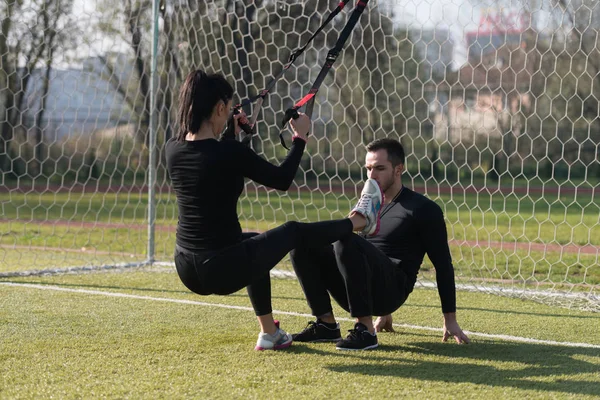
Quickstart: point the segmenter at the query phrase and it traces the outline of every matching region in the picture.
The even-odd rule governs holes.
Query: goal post
[[[530,299],[554,305],[600,311],[600,192],[599,51],[600,6],[595,0],[505,0],[459,7],[450,0],[416,4],[407,0],[371,0],[316,97],[311,138],[293,186],[286,194],[248,183],[238,209],[244,230],[264,231],[289,220],[314,221],[344,216],[353,205],[364,179],[365,145],[375,138],[392,137],[402,141],[407,154],[404,184],[436,201],[444,211],[458,288]],[[223,73],[234,86],[239,101],[259,92],[281,69],[291,53],[305,42],[340,1],[312,0],[267,1],[225,0],[197,1],[169,0],[26,0],[19,2],[0,0],[0,13],[12,21],[0,35],[0,277],[127,267],[172,261],[177,215],[176,201],[166,173],[164,142],[174,135],[178,85],[194,67]],[[278,139],[283,113],[307,92],[350,15],[351,3],[329,25],[279,81],[263,105],[251,147],[268,161],[279,162],[287,154]],[[423,287],[434,285],[436,273],[426,256],[418,281]],[[289,262],[283,262],[278,269],[290,273]],[[43,20],[36,32],[28,28]]]

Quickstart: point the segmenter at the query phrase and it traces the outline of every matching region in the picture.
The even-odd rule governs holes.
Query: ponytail
[[[233,96],[233,88],[221,74],[207,74],[201,70],[196,70],[189,73],[182,85],[179,93],[178,104],[177,120],[179,128],[176,138],[180,141],[184,141],[187,133],[196,133],[205,121],[209,120],[217,103],[222,100],[226,105]]]

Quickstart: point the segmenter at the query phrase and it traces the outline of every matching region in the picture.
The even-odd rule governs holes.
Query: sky
[[[539,29],[548,24],[549,18],[548,8],[549,0],[370,0],[369,7],[378,6],[382,12],[386,13],[393,9],[394,19],[398,24],[404,25],[412,29],[431,29],[436,28],[449,30],[455,46],[454,63],[457,66],[465,62],[467,51],[465,39],[466,33],[477,31],[482,16],[490,15],[496,18],[500,15],[504,16],[503,20],[510,24],[515,22],[515,15],[524,10],[524,3],[535,11],[535,19]],[[102,0],[75,0],[74,7],[74,14],[81,16],[80,21],[84,30],[98,14],[96,7]],[[84,46],[84,52],[88,51],[92,56],[94,52],[100,53],[109,50],[126,50],[122,43],[95,35],[88,47]],[[352,2],[347,5],[349,13]],[[300,4],[306,0],[296,0]],[[295,0],[280,0],[290,2]]]
[[[547,0],[379,0],[381,4],[393,3],[393,8],[398,15],[395,21],[410,28],[432,29],[436,28],[448,30],[454,43],[454,65],[459,66],[466,62],[467,57],[466,34],[473,33],[486,34],[490,27],[489,23],[481,25],[481,21],[495,21],[496,26],[503,25],[504,29],[521,31],[533,23],[540,30],[548,27],[550,23],[549,4]],[[528,7],[533,12],[532,21],[528,18],[519,21],[520,16],[525,15]]]
[[[126,52],[130,51],[130,47],[122,40],[104,35],[98,32],[96,25],[100,22],[100,19],[104,14],[97,9],[102,4],[102,0],[74,0],[73,5],[73,13],[78,29],[82,33],[80,38],[81,44],[77,49],[77,58],[82,59],[89,57],[93,57],[99,54],[104,54],[109,51],[118,52]],[[118,10],[115,10],[115,14],[118,15]],[[71,67],[75,65],[69,63]],[[115,21],[110,22],[115,24]]]

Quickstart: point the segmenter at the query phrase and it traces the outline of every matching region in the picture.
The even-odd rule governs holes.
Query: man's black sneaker
[[[336,342],[341,340],[341,334],[339,324],[335,324],[336,327],[328,327],[321,320],[307,322],[307,327],[299,333],[292,335],[294,341],[299,342]],[[333,324],[327,324],[330,325],[335,325]]]
[[[371,334],[363,323],[356,322],[354,329],[349,330],[349,333],[347,337],[336,344],[336,349],[341,350],[364,350],[373,349],[378,347],[378,342],[376,334]]]

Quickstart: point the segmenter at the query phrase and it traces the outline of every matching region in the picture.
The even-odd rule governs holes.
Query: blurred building
[[[127,87],[131,74],[131,68],[127,68],[130,63],[126,61],[124,55],[114,54],[110,56],[119,68],[111,73],[99,58],[90,58],[85,60],[79,68],[55,69],[51,71],[45,109],[41,123],[45,142],[50,143],[66,136],[90,133],[99,130],[105,130],[129,123],[131,117],[122,95],[111,82],[111,78],[119,81],[123,87]],[[27,110],[26,114],[27,118],[26,125],[31,125],[34,117],[40,108],[45,69],[36,69],[32,74],[30,83],[26,96]]]
[[[527,47],[524,38],[528,32],[527,17],[520,11],[515,12],[483,10],[477,29],[466,33],[465,38],[467,43],[468,55],[467,63],[455,71],[449,71],[441,82],[427,84],[427,93],[434,99],[430,104],[431,117],[434,125],[434,135],[439,142],[447,140],[453,143],[473,143],[480,136],[499,138],[508,130],[518,137],[521,127],[512,123],[511,115],[517,112],[521,104],[530,103],[529,93],[534,64],[527,61]]]

